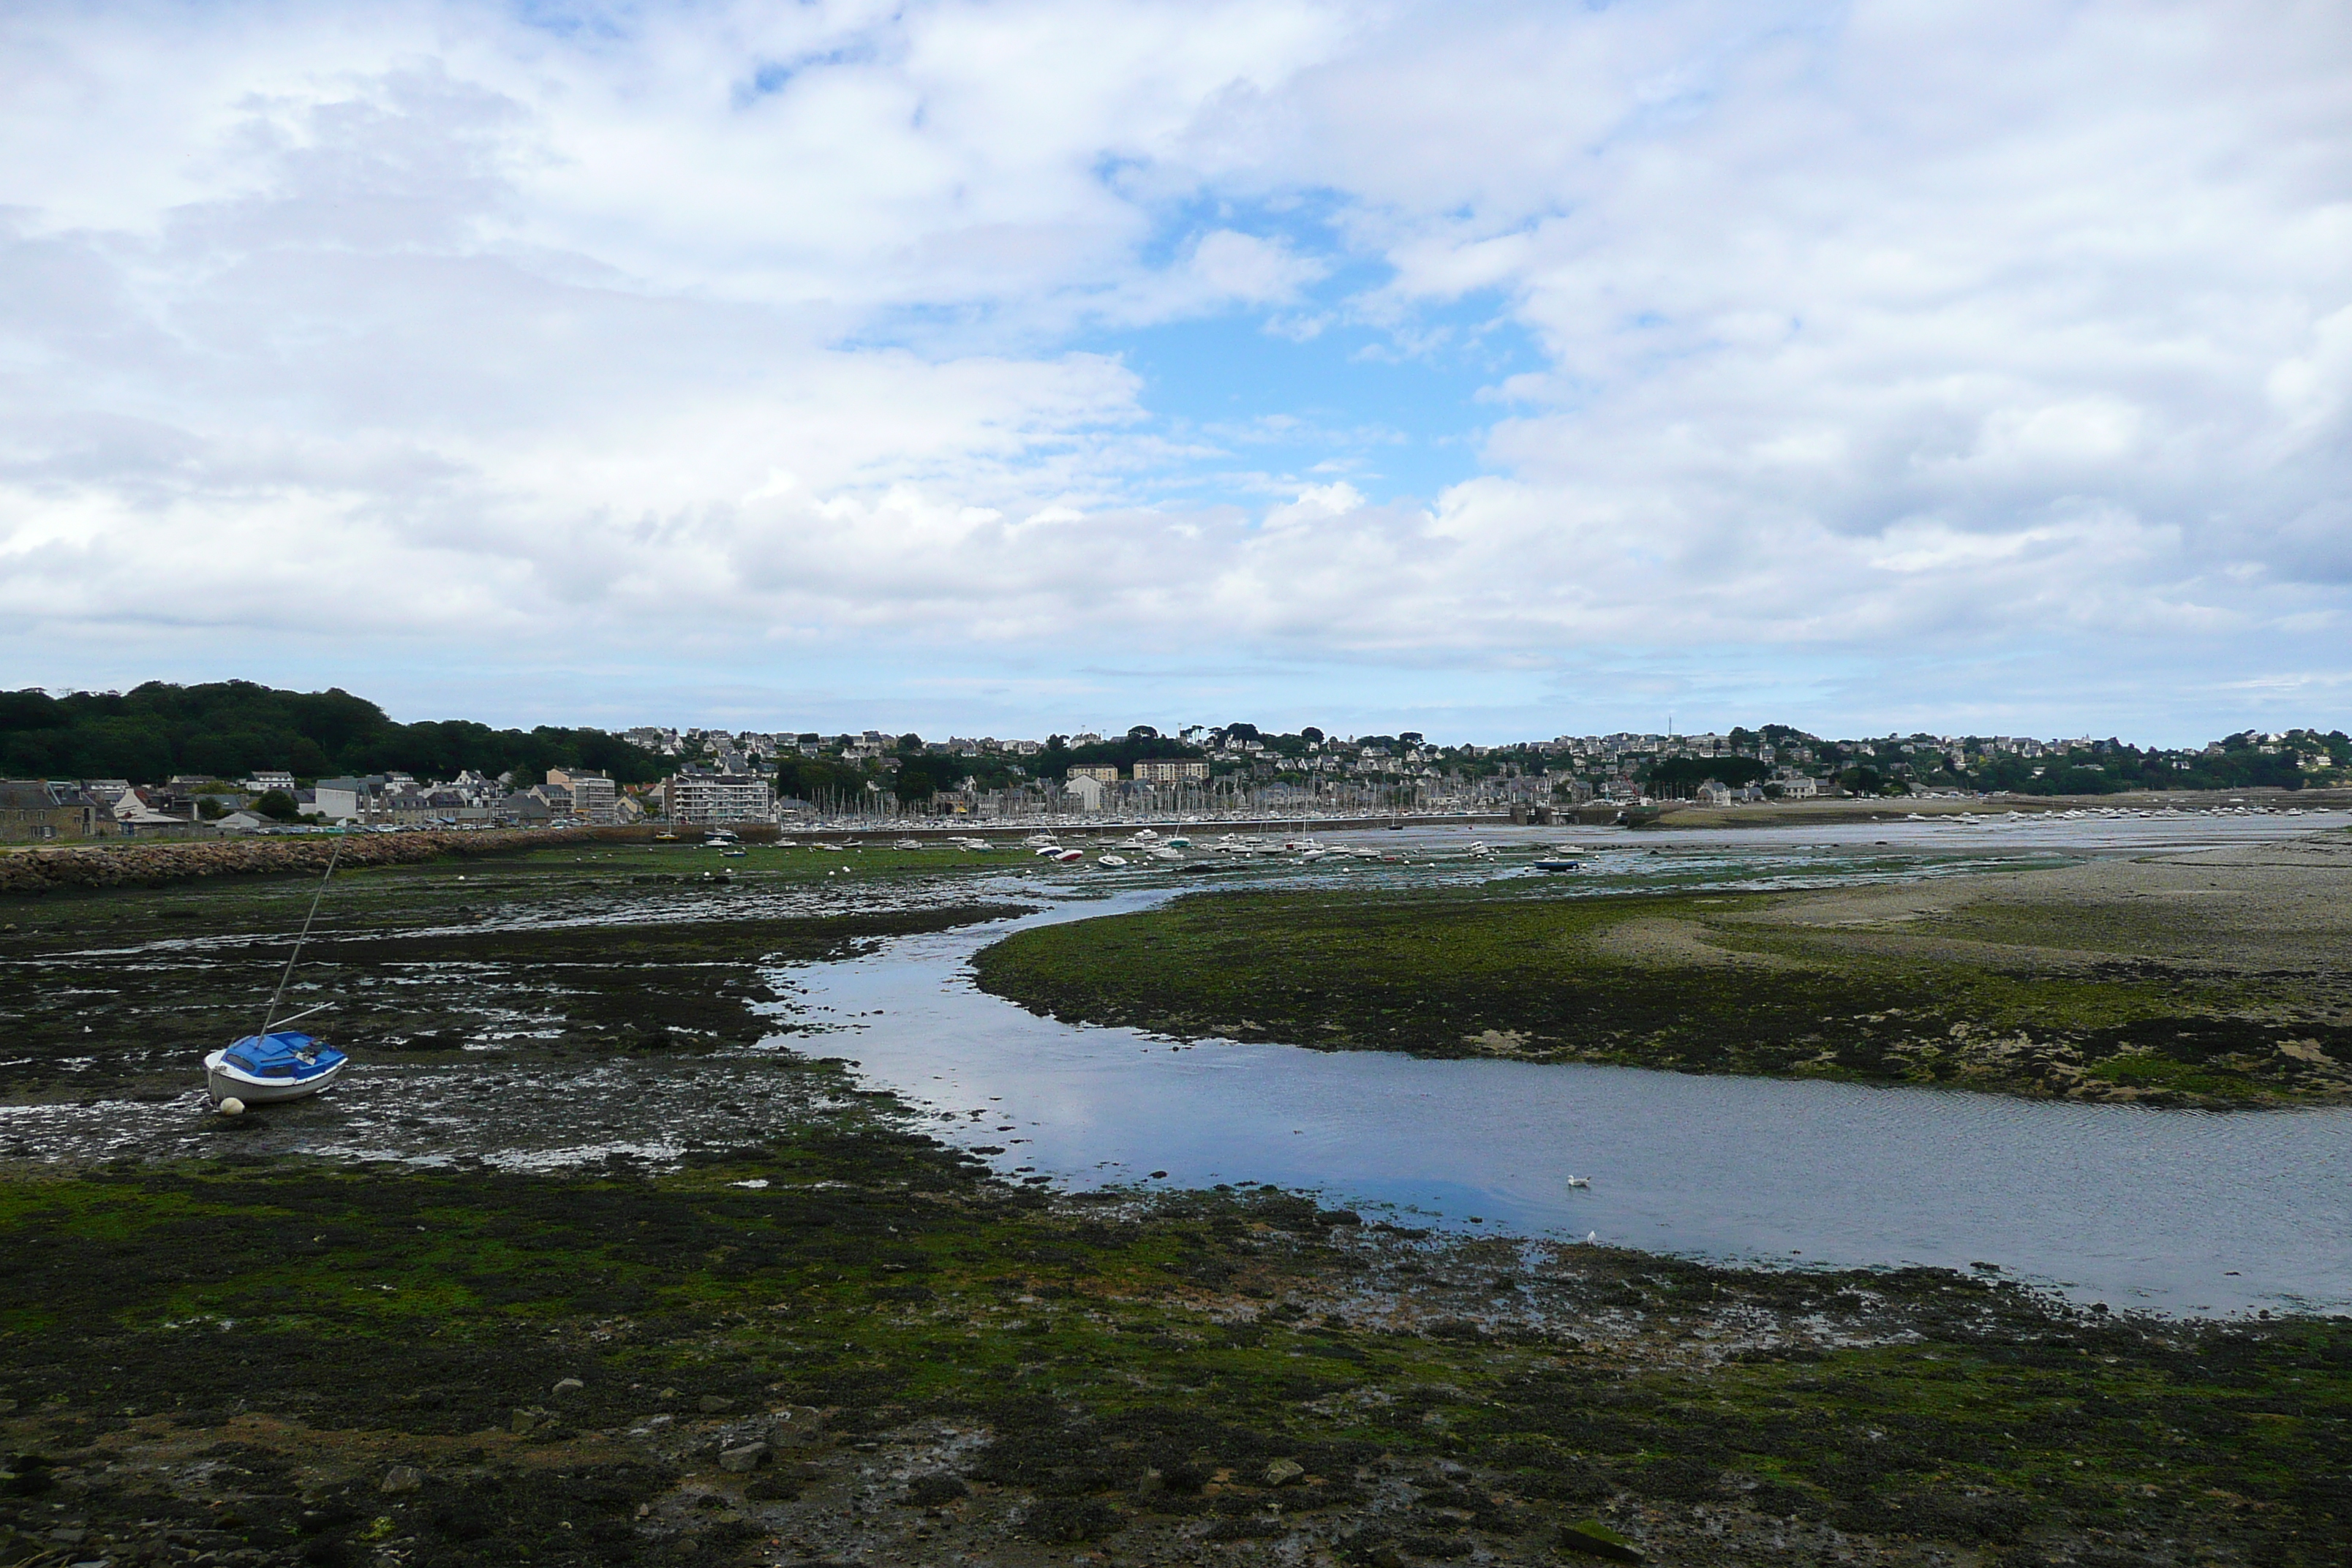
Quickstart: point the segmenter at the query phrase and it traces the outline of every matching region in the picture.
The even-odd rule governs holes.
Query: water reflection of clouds
[[[1129,1029],[1070,1028],[976,993],[961,966],[997,932],[909,937],[859,963],[800,972],[808,996],[884,1017],[859,1044],[866,1073],[912,1099],[945,1109],[994,1096],[1033,1142],[997,1160],[1056,1173],[1073,1185],[1125,1184],[1166,1169],[1168,1186],[1269,1180],[1402,1215],[1495,1233],[1562,1235],[1720,1258],[1834,1266],[1999,1264],[2008,1272],[2076,1294],[2169,1313],[2352,1306],[2352,1111],[2230,1115],[2026,1101],[1964,1092],[1676,1075],[1613,1068],[1458,1061],[1212,1042],[1183,1049]],[[2074,823],[2016,847],[1924,862],[1894,856],[1725,855],[1717,837],[1687,886],[1733,888],[1769,864],[1811,868],[1814,886],[2043,864],[2115,850],[2210,847],[2209,825],[2164,823],[2123,836]],[[1177,889],[1132,887],[1021,923],[1086,918],[1159,904]],[[2276,838],[2319,824],[2246,823],[2237,843]],[[950,1120],[938,1131],[970,1147],[1003,1138]]]

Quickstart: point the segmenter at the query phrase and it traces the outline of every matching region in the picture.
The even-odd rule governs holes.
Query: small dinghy
[[[205,1057],[208,1099],[225,1110],[240,1111],[247,1106],[303,1099],[320,1091],[341,1075],[350,1060],[344,1054],[311,1036],[284,1027],[334,1005],[323,1003],[280,1021],[277,1014],[339,857],[342,840],[339,838],[284,971],[265,1009],[261,1029]]]
[[[248,1106],[299,1099],[317,1093],[341,1074],[350,1058],[310,1035],[289,1030],[275,1030],[263,1035],[247,1037],[205,1058],[207,1094],[215,1104],[234,1099]]]

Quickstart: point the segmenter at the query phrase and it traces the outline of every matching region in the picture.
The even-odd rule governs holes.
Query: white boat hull
[[[221,1058],[226,1053],[217,1051],[205,1058],[207,1092],[214,1104],[233,1097],[248,1106],[293,1100],[314,1095],[337,1079],[349,1064],[348,1060],[336,1063],[326,1070],[299,1081],[266,1079],[247,1075],[223,1065]]]

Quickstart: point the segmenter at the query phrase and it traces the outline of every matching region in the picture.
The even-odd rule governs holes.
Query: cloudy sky
[[[2352,721],[2352,11],[2315,4],[1329,3],[646,4],[14,0],[0,28],[0,684],[89,688],[229,676],[373,694],[399,716],[1008,732],[1239,719],[1486,739],[1778,720],[1832,731],[2109,732],[2179,742],[2251,725]]]

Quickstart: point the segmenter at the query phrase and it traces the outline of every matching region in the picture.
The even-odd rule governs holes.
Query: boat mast
[[[266,1040],[275,1016],[276,1009],[290,979],[301,948],[310,930],[326,886],[339,858],[342,836],[339,835],[331,852],[330,861],[285,968],[265,1011],[264,1022],[256,1040]]]

